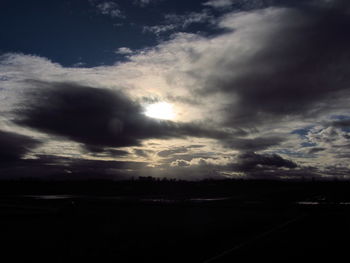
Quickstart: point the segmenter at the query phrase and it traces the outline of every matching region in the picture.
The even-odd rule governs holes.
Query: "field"
[[[1,257],[12,259],[7,262],[25,261],[48,262],[220,262],[250,262],[258,260],[267,260],[271,262],[293,262],[304,259],[313,260],[328,258],[335,262],[345,255],[350,239],[350,206],[348,195],[348,183],[334,182],[283,183],[279,182],[156,182],[123,182],[119,183],[93,182],[79,183],[9,182],[1,184],[2,194],[0,205],[0,227]]]

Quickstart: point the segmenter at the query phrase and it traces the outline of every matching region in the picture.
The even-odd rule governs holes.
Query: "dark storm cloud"
[[[97,169],[95,168],[107,169],[111,168],[116,169],[137,169],[145,167],[147,163],[143,162],[126,161],[106,160],[94,160],[88,159],[72,158],[59,156],[47,155],[36,155],[37,159],[35,160],[31,160],[31,162],[36,163],[47,165],[53,165],[62,166],[68,168],[80,170],[89,169]]]
[[[350,128],[350,119],[346,119],[344,120],[340,120],[332,122],[331,124],[333,127],[342,128]]]
[[[115,149],[106,148],[102,147],[100,147],[90,146],[90,145],[85,147],[85,150],[90,154],[97,157],[123,157],[129,155],[129,152],[127,151]]]
[[[243,172],[247,178],[254,179],[279,179],[283,178],[296,179],[300,179],[304,176],[314,176],[314,174],[308,169],[304,167],[300,167],[294,162],[290,160],[284,158],[277,154],[259,154],[252,152],[248,152],[239,155],[235,163],[233,163],[229,166],[232,171]]]
[[[148,155],[153,152],[152,150],[136,149],[133,150],[133,151],[137,156],[146,158],[150,156]]]
[[[96,174],[102,174],[113,170],[117,171],[114,175],[122,174],[120,173],[127,174],[127,170],[137,170],[142,169],[148,164],[143,162],[123,161],[117,161],[113,160],[113,161],[98,160],[76,159],[72,159],[69,167],[73,172],[77,173],[81,173],[81,174],[89,172]]]
[[[142,162],[124,161],[92,160],[48,155],[47,155],[36,155],[36,159],[15,160],[10,166],[0,166],[0,174],[1,179],[36,178],[42,179],[65,180],[78,180],[101,179],[109,179],[118,180],[129,179],[146,167],[147,163]]]
[[[244,11],[264,8],[272,6],[289,6],[287,7],[296,6],[310,7],[325,8],[338,8],[340,9],[346,7],[347,5],[346,1],[342,0],[304,0],[300,1],[282,0],[210,0],[202,4],[205,6],[208,6],[212,8],[218,9],[220,11],[225,11],[240,10]]]
[[[275,136],[271,136],[269,137],[259,137],[251,139],[247,138],[236,138],[224,141],[223,142],[225,147],[226,147],[242,151],[257,151],[264,150],[272,146],[276,146],[283,142],[285,138]]]
[[[196,144],[192,145],[186,146],[188,149],[196,149],[205,147],[205,145]]]
[[[296,169],[291,169],[287,170],[283,169],[265,169],[261,168],[253,170],[250,171],[246,173],[249,179],[268,180],[302,180],[313,179],[317,178],[318,180],[322,179],[322,174],[313,168],[307,167],[308,168]]]
[[[176,156],[184,156],[184,152],[185,153],[187,153],[192,149],[197,149],[202,148],[205,146],[203,145],[187,145],[189,146],[176,147],[167,150],[163,150],[157,153],[158,156],[163,157],[168,157],[172,155],[176,155],[175,157],[176,159]],[[197,154],[188,154],[189,156],[194,156]],[[187,154],[185,154],[186,156]]]
[[[202,5],[217,9],[221,11],[231,11],[232,9],[245,10],[258,9],[266,7],[284,1],[278,0],[247,0],[211,0],[204,2]]]
[[[235,164],[237,170],[244,171],[255,170],[258,166],[278,168],[283,168],[281,167],[290,168],[296,168],[297,164],[290,160],[285,159],[280,156],[276,154],[257,154],[253,152],[250,152],[242,154],[238,157],[238,162],[239,163]]]
[[[179,153],[185,153],[189,150],[185,147],[179,147],[177,148],[166,150],[161,151],[157,153],[158,156],[163,157],[169,157],[167,156]]]
[[[340,153],[336,155],[336,158],[342,158],[349,159],[350,157],[350,152],[343,152],[345,153]],[[347,148],[348,150],[349,148],[349,144]]]
[[[164,139],[190,136],[216,138],[225,138],[231,136],[228,133],[208,128],[192,123],[177,123],[169,121],[163,121],[147,117],[143,114],[143,110],[140,105],[132,101],[120,92],[83,86],[71,83],[55,83],[33,82],[36,87],[26,93],[26,99],[23,106],[16,112],[17,116],[16,123],[30,127],[47,133],[65,137],[78,142],[85,144],[89,150],[101,151],[101,148],[110,147],[117,147],[139,145],[142,140],[151,138]]]
[[[255,42],[259,46],[258,50],[251,53],[238,63],[234,56],[225,56],[218,62],[214,72],[207,80],[202,94],[207,95],[217,92],[234,97],[234,102],[226,108],[226,121],[228,125],[252,126],[282,118],[286,116],[310,116],[328,109],[340,106],[337,102],[340,97],[347,98],[350,84],[350,67],[349,63],[350,53],[350,16],[345,9],[334,8],[322,9],[300,9],[291,8],[287,9],[269,9],[269,11],[257,11],[256,16],[266,17],[258,24],[250,24],[251,32],[262,31],[262,34],[250,33],[251,43]],[[268,22],[264,28],[264,19]],[[271,20],[275,21],[272,27]],[[236,33],[232,33],[233,39]]]
[[[40,142],[27,136],[22,135],[15,133],[10,132],[0,131],[0,164],[2,164],[19,160],[22,156],[32,149],[36,147]]]
[[[125,156],[129,154],[129,152],[128,151],[113,149],[108,149],[103,151],[105,152],[111,156],[117,157],[118,156]]]
[[[309,147],[311,148],[307,150],[307,153],[310,154],[315,154],[326,150],[326,148],[322,147]]]
[[[176,156],[171,163],[172,168],[181,168],[185,174],[196,170],[197,174],[200,170],[204,175],[218,176],[218,178],[225,176],[232,176],[234,179],[238,173],[240,177],[242,173],[247,178],[254,179],[252,178],[263,179],[278,179],[287,176],[292,178],[299,179],[303,176],[309,176],[312,172],[306,167],[301,167],[292,161],[284,158],[277,154],[259,154],[252,152],[244,152],[246,153],[238,154],[231,162],[229,157],[227,160],[228,162],[221,162],[213,157],[200,157],[200,158],[193,156]]]

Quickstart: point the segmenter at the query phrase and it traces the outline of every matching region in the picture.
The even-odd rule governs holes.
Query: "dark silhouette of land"
[[[3,181],[0,185],[0,237],[2,262],[34,261],[39,262],[212,262],[251,262],[259,260],[271,262],[294,262],[305,259],[314,261],[327,258],[336,262],[346,255],[350,237],[350,182],[337,181],[327,182],[239,181],[235,180],[190,182],[149,178],[141,178],[136,180],[116,182],[104,181],[39,181],[35,180]]]

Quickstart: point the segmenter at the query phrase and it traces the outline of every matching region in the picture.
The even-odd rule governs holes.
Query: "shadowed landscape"
[[[160,181],[149,179],[120,182],[97,181],[75,182],[44,182],[32,181],[14,182],[8,181],[1,184],[0,223],[2,255],[10,256],[14,260],[29,259],[42,262],[46,261],[55,262],[183,262],[250,262],[254,260],[268,260],[274,262],[294,262],[298,260],[335,259],[346,255],[346,248],[349,241],[350,195],[348,182],[289,182],[267,181],[217,181],[211,180],[199,182]]]

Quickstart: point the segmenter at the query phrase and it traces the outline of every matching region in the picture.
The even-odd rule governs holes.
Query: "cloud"
[[[113,18],[125,18],[125,16],[120,9],[117,3],[116,3],[112,1],[98,1],[90,0],[90,3],[95,6],[100,14],[109,16]]]
[[[177,27],[178,29],[178,25],[170,24],[172,25],[163,25],[145,26],[143,28],[143,32],[146,33],[148,32],[153,33],[158,36],[163,33],[170,31],[174,31]]]
[[[163,157],[169,157],[167,156],[179,153],[185,153],[189,150],[185,147],[179,147],[177,148],[166,150],[161,151],[157,153],[158,156]]]
[[[307,149],[307,153],[310,154],[315,154],[323,151],[327,149],[326,148],[320,147],[310,147]]]
[[[209,6],[215,8],[221,9],[224,8],[228,8],[232,6],[235,0],[212,0],[208,1],[202,4],[205,6]]]
[[[176,164],[180,164],[179,166],[198,166],[225,167],[235,171],[247,172],[251,170],[253,171],[257,168],[264,169],[268,169],[289,168],[291,169],[299,167],[295,162],[283,158],[279,155],[275,154],[259,154],[252,152],[244,152],[246,153],[239,154],[230,158],[226,158],[222,159],[218,158],[192,158],[191,160],[177,159],[170,164],[173,166],[177,166]]]
[[[153,4],[161,1],[163,0],[134,0],[133,3],[134,5],[142,7],[145,7],[151,4]]]
[[[304,1],[298,4],[287,1],[231,1],[233,10],[224,13],[208,8],[203,12],[167,15],[171,23],[162,23],[148,29],[158,34],[169,30],[174,32],[185,29],[198,22],[217,28],[216,34],[208,36],[192,33],[174,33],[168,40],[159,42],[156,46],[134,51],[128,55],[128,61],[92,68],[67,68],[38,56],[18,54],[1,55],[0,72],[1,89],[0,108],[2,113],[1,124],[8,125],[13,119],[24,129],[29,128],[63,140],[68,139],[82,144],[95,152],[129,146],[138,146],[142,151],[127,149],[130,158],[135,156],[152,159],[154,165],[173,165],[171,174],[200,167],[192,159],[208,164],[216,158],[223,160],[230,150],[237,157],[236,166],[210,164],[216,169],[225,169],[229,172],[238,172],[249,164],[254,170],[245,169],[245,173],[256,176],[278,176],[282,173],[299,176],[304,172],[311,174],[324,174],[340,167],[343,173],[348,163],[349,127],[348,106],[350,102],[349,85],[350,68],[348,64],[350,37],[349,30],[350,26],[349,5],[344,1],[329,1]],[[142,114],[142,106],[148,101],[165,101],[173,104],[177,116],[175,121],[160,121],[148,118]],[[170,154],[178,148],[171,148],[169,140],[182,137],[187,143],[181,144],[188,152]],[[186,144],[206,145],[201,152],[190,151]],[[286,162],[281,166],[266,163],[284,163],[276,156],[300,164],[295,168]],[[143,145],[152,139],[167,139],[151,147]],[[157,158],[157,152],[169,151],[167,157]],[[305,130],[304,134],[292,133],[296,130]],[[333,116],[344,116],[348,119],[334,119]],[[130,53],[127,49],[121,49],[116,52]],[[27,97],[28,101],[22,103],[21,97]],[[202,139],[195,142],[187,137]],[[147,155],[148,147],[153,153]],[[242,3],[244,8],[235,8]],[[207,137],[214,140],[208,143]],[[31,83],[28,79],[38,80]],[[308,170],[309,166],[317,170]]]
[[[92,179],[111,180],[126,180],[138,175],[146,167],[147,163],[143,162],[107,160],[98,160],[78,158],[70,158],[61,156],[45,155],[37,155],[35,159],[14,160],[10,165],[0,165],[1,179],[37,178],[51,180],[88,180]]]
[[[311,0],[306,2],[312,6],[329,9],[335,9],[344,11],[348,11],[350,10],[349,7],[350,7],[348,1],[344,0]]]
[[[118,48],[117,51],[115,51],[116,54],[127,55],[132,54],[133,52],[130,48],[126,47],[120,47],[122,48]]]
[[[218,11],[224,11],[245,10],[253,10],[260,9],[272,6],[288,6],[293,5],[293,2],[286,0],[210,0],[208,1],[203,3],[204,6],[210,7],[217,10]],[[306,0],[307,1],[302,2],[297,4],[302,5],[306,2],[311,2]]]
[[[248,10],[253,10],[265,8],[273,6],[284,7],[318,8],[327,9],[348,9],[349,5],[348,5],[347,1],[341,0],[305,0],[301,1],[279,0],[210,0],[203,3],[203,5],[220,11]]]
[[[257,167],[264,168],[268,167],[268,168],[272,167],[273,168],[296,168],[297,164],[292,161],[288,160],[287,160],[276,154],[257,154],[253,152],[248,152],[243,154],[239,155],[237,164],[234,164],[235,168],[236,169],[240,171],[245,171],[256,170]]]
[[[124,150],[110,148],[98,147],[90,145],[86,145],[85,150],[87,150],[88,153],[95,157],[107,158],[116,157],[125,157],[129,155],[129,152]]]
[[[212,156],[210,157],[195,157],[195,155],[192,156],[194,157],[189,160],[181,159],[176,159],[175,161],[171,162],[170,166],[174,167],[177,166],[183,166],[202,167],[217,168],[224,167],[230,164],[231,160],[231,158],[220,158]]]
[[[261,85],[265,84],[268,87],[263,94],[257,93],[254,99],[257,103],[259,101],[258,96],[262,96],[266,95],[270,98],[265,101],[265,111],[272,112],[276,115],[280,112],[285,115],[288,114],[301,114],[306,115],[320,112],[322,115],[325,110],[332,110],[333,99],[338,100],[339,106],[342,107],[342,96],[348,97],[348,90],[349,80],[346,76],[349,72],[349,68],[344,58],[348,56],[349,51],[346,46],[350,39],[345,33],[336,29],[340,27],[346,28],[350,21],[349,17],[345,16],[325,13],[327,14],[318,14],[312,17],[312,21],[305,21],[301,27],[295,28],[295,32],[291,31],[290,35],[286,36],[288,43],[283,43],[286,47],[280,46],[278,52],[273,51],[268,56],[279,55],[279,63],[284,64],[272,74],[259,81]],[[273,101],[274,107],[267,105]],[[267,80],[267,77],[273,78],[273,81]],[[290,77],[292,81],[285,81]]]
[[[183,14],[168,14],[164,15],[164,20],[163,24],[150,26],[143,26],[143,32],[149,32],[153,33],[158,36],[169,31],[184,30],[190,26],[194,24],[214,24],[214,16],[207,11],[206,9],[201,12],[190,12]]]
[[[215,58],[203,53],[199,61],[199,69],[193,71],[192,75],[197,77],[204,88],[199,91],[204,96],[219,94],[232,98],[226,107],[226,121],[228,125],[242,126],[259,125],[265,122],[280,120],[288,116],[313,115],[332,109],[327,105],[332,105],[333,98],[337,98],[340,106],[346,103],[340,98],[348,98],[349,78],[346,77],[350,72],[345,58],[349,55],[348,47],[350,40],[349,35],[344,32],[350,23],[350,17],[345,15],[322,12],[310,13],[293,9],[278,8],[269,8],[262,10],[246,13],[230,14],[221,21],[221,26],[234,30],[232,34],[227,35],[221,47],[223,51],[217,50]],[[236,54],[228,57],[227,54]]]
[[[193,24],[200,23],[213,23],[213,19],[214,19],[213,15],[208,12],[207,10],[204,10],[200,12],[190,12],[182,15],[176,14],[166,14],[164,17],[167,22],[171,24],[175,24],[182,28],[186,28],[191,25]]]
[[[346,147],[349,145],[350,139],[350,133],[342,130],[342,129],[330,126],[329,127],[317,126],[311,129],[310,129],[306,137],[309,141],[310,142],[315,144],[316,145],[326,147]]]
[[[270,136],[266,137],[246,138],[235,138],[227,140],[223,140],[224,146],[229,148],[236,149],[242,151],[259,151],[267,149],[271,147],[272,146],[276,146],[282,143],[285,139],[281,137],[275,136]]]
[[[320,170],[327,170],[327,167],[330,166],[342,168],[346,169],[350,168],[347,161],[343,160],[349,158],[350,154],[349,148],[350,144],[350,133],[346,125],[346,120],[338,120],[340,121],[327,122],[322,125],[317,125],[310,128],[306,131],[305,135],[302,135],[304,138],[302,146],[303,146],[299,151],[305,153],[309,155],[308,157],[314,159],[314,165],[317,165]]]
[[[350,128],[350,119],[344,119],[342,120],[333,121],[331,124],[331,125],[338,128]]]
[[[171,162],[170,166],[173,167],[186,167],[191,165],[191,163],[190,162],[185,160],[180,160],[178,159],[176,160],[172,162]]]
[[[171,162],[170,167],[180,169],[185,173],[189,173],[191,171],[202,171],[204,176],[208,176],[209,175],[219,178],[239,178],[243,177],[248,178],[280,179],[284,177],[296,178],[299,179],[306,175],[307,176],[311,174],[311,173],[308,169],[299,167],[295,162],[284,158],[276,154],[259,154],[252,152],[248,152],[236,155],[229,158],[219,159],[221,158],[194,158],[189,160],[177,159]]]
[[[35,81],[31,83],[36,87],[26,92],[26,99],[20,109],[16,111],[17,117],[15,121],[17,124],[33,128],[46,133],[64,137],[77,142],[85,144],[90,150],[97,149],[99,152],[100,147],[118,147],[140,145],[142,140],[154,138],[161,139],[188,137],[187,136],[199,137],[220,138],[231,135],[226,132],[208,128],[192,123],[177,123],[169,121],[162,121],[146,117],[143,113],[142,107],[128,98],[119,91],[114,91],[98,88],[94,88],[72,83],[52,83]]]
[[[137,156],[147,158],[149,157],[149,154],[153,151],[141,149],[134,149],[133,151]]]
[[[40,144],[40,142],[34,139],[27,136],[11,132],[3,131],[0,130],[0,164],[4,164],[16,161],[20,159],[28,152],[32,150]]]

